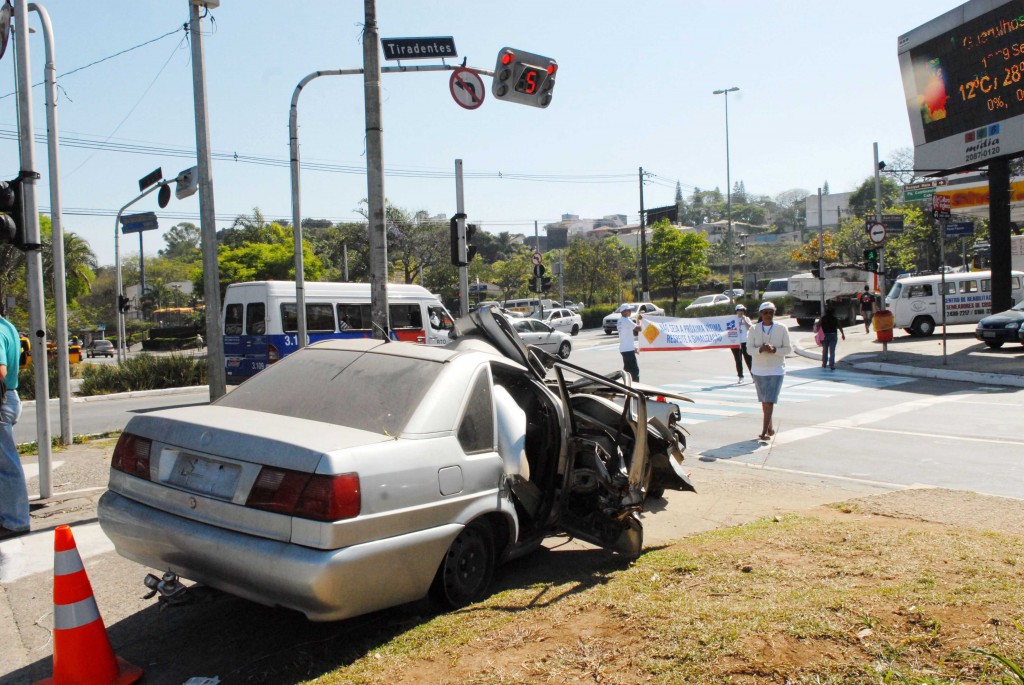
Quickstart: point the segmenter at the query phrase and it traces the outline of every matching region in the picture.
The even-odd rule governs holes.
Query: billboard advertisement
[[[898,43],[898,55],[915,149],[915,167],[921,174],[934,174],[984,165],[994,157],[1024,153],[1024,0],[973,0],[901,36]]]

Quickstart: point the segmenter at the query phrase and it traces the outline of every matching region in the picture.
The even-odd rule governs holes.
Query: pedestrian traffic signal
[[[498,52],[492,86],[492,92],[495,98],[536,107],[546,108],[550,103],[555,82],[555,77],[558,67],[556,61],[550,58],[507,47]]]
[[[20,178],[7,182],[0,182],[0,235],[0,243],[13,244],[21,249],[25,249],[24,233],[25,229],[25,220],[22,196],[22,182]]]
[[[478,226],[474,224],[466,224],[465,229],[466,233],[465,237],[466,245],[466,260],[467,264],[473,260],[477,252],[477,247],[471,244],[474,236],[478,229]]]
[[[458,223],[460,219],[466,219],[465,213],[456,213],[450,220],[450,241],[451,263],[456,266],[466,266],[467,262],[463,248],[465,243],[461,239]]]
[[[118,307],[120,312],[124,313],[130,310],[131,305],[128,297],[122,295],[118,295]]]
[[[866,248],[864,252],[865,270],[872,273],[878,273],[878,248]]]

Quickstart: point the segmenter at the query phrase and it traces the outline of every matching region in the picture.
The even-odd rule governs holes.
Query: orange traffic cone
[[[54,636],[53,677],[39,681],[34,685],[127,685],[140,679],[144,672],[114,654],[95,600],[92,589],[69,526],[63,525],[55,528],[54,591]]]

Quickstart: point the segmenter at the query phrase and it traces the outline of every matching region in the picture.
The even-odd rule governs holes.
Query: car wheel
[[[438,601],[451,608],[456,608],[476,601],[483,597],[493,577],[495,565],[493,534],[489,525],[484,522],[474,521],[465,527],[452,543],[442,561],[431,587],[431,594]]]
[[[578,325],[574,324],[572,327],[571,331],[571,335],[576,336],[579,332],[580,329]]]
[[[558,352],[558,356],[566,360],[569,356],[571,351],[571,345],[568,341],[564,341],[559,347]]]
[[[1004,343],[1003,341],[985,341],[986,346],[992,349],[998,349],[1002,347]]]
[[[606,328],[604,331],[606,335],[611,335],[613,332],[614,331]]]
[[[923,337],[928,337],[934,333],[935,325],[933,320],[927,316],[921,316],[914,320],[911,327],[912,335]]]

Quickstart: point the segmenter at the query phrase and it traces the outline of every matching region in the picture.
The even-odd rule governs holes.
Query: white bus
[[[893,313],[895,327],[900,328],[915,336],[929,336],[942,321],[942,274],[936,274],[898,279],[886,297],[886,308]],[[945,274],[945,324],[975,323],[992,313],[991,272],[986,271],[972,272],[950,272]],[[1014,304],[1024,300],[1024,273],[1011,270],[1011,293]]]
[[[244,380],[298,349],[298,324],[295,283],[284,281],[256,281],[229,285],[225,294],[223,315],[224,347],[227,381],[233,384]],[[304,291],[308,343],[331,338],[372,337],[369,283],[352,283],[306,282]],[[387,288],[391,339],[441,346],[450,342],[448,332],[454,327],[452,317],[435,295],[420,286],[389,284]]]

